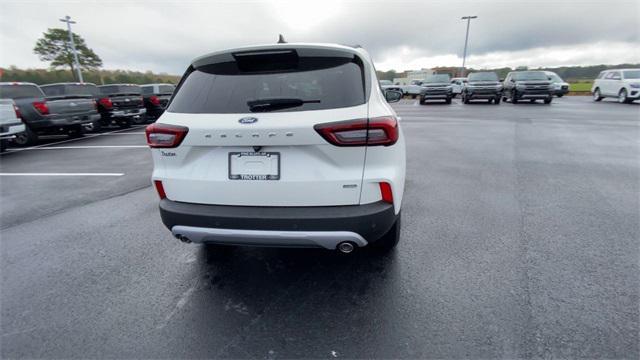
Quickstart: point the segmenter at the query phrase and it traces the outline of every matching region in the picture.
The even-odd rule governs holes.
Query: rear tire
[[[500,97],[496,97],[494,100],[494,104],[497,105],[499,105],[501,101],[501,98]]]
[[[518,103],[517,94],[515,90],[513,92],[512,90],[511,96],[511,100],[512,104],[516,104]]]
[[[132,127],[131,126],[131,121],[130,119],[127,119],[123,120],[119,120],[118,122],[118,126],[123,129]]]
[[[371,244],[373,250],[379,253],[387,253],[391,251],[395,248],[398,243],[400,239],[401,227],[401,213],[399,213],[396,221],[386,234],[385,234],[378,240]]]
[[[4,153],[6,151],[7,145],[7,140],[0,140],[0,153]]]
[[[410,95],[412,96],[412,99],[416,99],[417,97],[417,95],[415,94]]]
[[[452,103],[452,99],[450,97],[446,99],[445,102],[446,104],[450,104]]]
[[[69,137],[70,138],[79,138],[84,136],[85,132],[84,127],[80,125],[79,125],[70,129],[67,134]]]
[[[422,105],[426,105],[426,104],[425,100],[421,97],[419,100],[419,104]]]
[[[463,95],[462,98],[462,100],[464,104],[468,104],[470,103],[470,99],[469,99],[468,95]]]
[[[550,104],[552,102],[553,98],[553,96],[551,96],[549,97],[545,99],[544,98],[544,103],[546,104]]]
[[[37,143],[38,141],[38,135],[29,128],[29,126],[25,126],[25,131],[21,133],[15,135],[15,137],[13,140],[14,144],[15,144],[22,147],[29,146]]]
[[[558,94],[557,97],[560,98],[564,96],[564,94]]]

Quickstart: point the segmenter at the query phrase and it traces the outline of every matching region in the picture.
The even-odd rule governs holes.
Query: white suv
[[[363,48],[324,44],[285,44],[248,47],[216,52],[195,59],[181,80],[165,113],[145,130],[154,160],[153,181],[160,197],[160,211],[163,222],[179,240],[190,242],[227,245],[246,245],[292,247],[319,247],[349,253],[356,247],[370,245],[387,250],[397,245],[400,231],[400,212],[405,180],[405,143],[398,117],[387,102],[399,101],[402,93],[393,91],[381,92],[370,55]]]
[[[602,71],[596,79],[591,89],[594,101],[599,101],[606,97],[616,97],[620,103],[629,103],[640,98],[640,69],[615,69],[611,70]]]

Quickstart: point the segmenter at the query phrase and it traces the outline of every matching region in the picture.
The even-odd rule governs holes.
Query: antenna
[[[279,38],[277,43],[280,44],[282,44],[287,43],[284,38],[282,34],[279,34]]]

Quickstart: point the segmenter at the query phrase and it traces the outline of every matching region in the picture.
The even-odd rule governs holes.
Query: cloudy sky
[[[640,0],[562,1],[557,0],[519,1],[472,0],[466,1],[336,1],[332,0],[260,1],[28,1],[0,0],[0,66],[47,67],[32,51],[35,42],[47,28],[65,26],[57,20],[67,14],[77,21],[74,29],[103,60],[105,68],[138,70],[181,74],[192,58],[211,51],[245,45],[276,42],[278,33],[283,33],[289,42],[329,42],[361,45],[370,51],[379,70],[400,70],[461,65],[466,23],[459,18],[465,15],[478,15],[471,25],[468,65],[477,68],[527,65],[534,66],[640,63]]]

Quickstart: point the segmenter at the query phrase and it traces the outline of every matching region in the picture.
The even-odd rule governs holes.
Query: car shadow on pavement
[[[333,339],[343,336],[357,342],[358,336],[351,329],[373,321],[386,321],[398,310],[394,295],[400,293],[399,257],[397,251],[383,255],[375,254],[365,249],[346,255],[320,249],[288,249],[237,247],[224,248],[202,246],[198,253],[199,278],[198,297],[208,300],[193,301],[191,312],[210,324],[220,320],[221,313],[240,315],[248,321],[233,341],[216,355],[223,357],[265,357],[272,351],[285,357],[328,356],[328,353],[317,353],[308,347],[320,346],[326,349],[327,344],[311,343],[300,339],[303,332],[306,339],[328,339],[325,331],[330,331]],[[359,346],[354,346],[354,350],[363,351]],[[212,325],[212,330],[220,325]],[[253,341],[242,341],[249,338]]]

